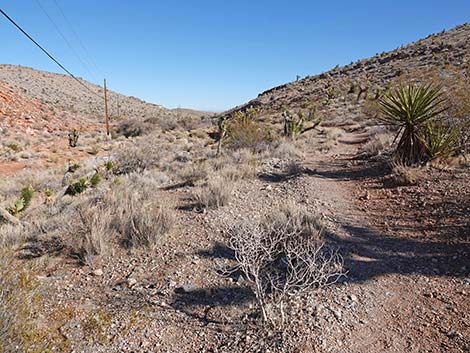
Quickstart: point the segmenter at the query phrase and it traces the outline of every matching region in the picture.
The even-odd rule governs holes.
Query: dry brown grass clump
[[[387,134],[379,134],[375,136],[365,144],[362,148],[362,152],[368,157],[378,156],[379,155],[388,150],[391,146],[391,136]]]
[[[117,231],[119,239],[122,245],[129,248],[134,247],[148,247],[152,248],[161,242],[163,236],[169,232],[173,225],[174,217],[170,208],[164,204],[155,191],[158,187],[157,183],[137,177],[135,180],[129,179],[116,186],[105,196],[104,201],[109,208],[113,210],[113,215],[110,219],[110,227]]]
[[[392,171],[390,177],[390,179],[394,185],[401,186],[415,185],[418,180],[418,169],[407,166],[402,163],[398,162],[392,162]]]
[[[232,186],[230,180],[229,180],[220,176],[210,178],[203,184],[197,187],[193,192],[193,196],[195,201],[199,207],[204,209],[211,208],[217,208],[222,206],[227,205],[230,199],[232,191]]]

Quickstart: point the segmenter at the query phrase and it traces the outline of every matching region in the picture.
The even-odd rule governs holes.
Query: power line
[[[68,25],[69,26],[71,31],[74,35],[76,37],[77,41],[81,47],[88,58],[89,62],[94,66],[96,70],[104,76],[103,72],[96,64],[83,42],[72,24],[69,20],[65,13],[62,9],[57,0],[53,0],[55,4],[65,21]]]
[[[40,1],[41,0],[36,0],[36,2],[41,9],[42,11],[53,25],[58,33],[62,38],[69,48],[74,55],[82,65],[85,70],[92,76],[95,81],[97,81],[95,76],[89,69],[80,56],[60,29],[59,27],[46,10],[42,5]]]
[[[70,30],[74,35],[78,43],[82,49],[88,59],[88,60],[96,70],[98,72],[104,77],[106,76],[103,72],[97,65],[90,52],[87,48],[84,43],[81,39],[78,33],[75,29],[75,28],[71,22],[68,18],[57,0],[53,0],[56,6],[61,14],[63,18],[68,25],[70,29]],[[118,96],[116,93],[116,98],[117,114],[119,117],[119,107]],[[112,97],[112,94],[110,94],[110,97]]]
[[[63,70],[68,74],[76,81],[87,90],[93,94],[101,98],[101,99],[105,99],[99,95],[95,92],[93,91],[83,83],[67,69],[57,60],[33,38],[11,18],[1,9],[0,8],[0,13],[28,38],[31,41],[42,51],[52,60]]]

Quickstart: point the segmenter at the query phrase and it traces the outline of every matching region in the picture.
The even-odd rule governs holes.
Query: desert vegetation
[[[168,110],[130,97],[120,100],[120,116],[112,114],[110,138],[93,117],[98,103],[86,96],[69,101],[66,84],[51,74],[34,81],[30,94],[19,93],[2,113],[8,116],[8,127],[2,132],[0,168],[9,168],[0,181],[0,352],[116,352],[145,351],[282,352],[433,351],[438,346],[447,351],[463,352],[467,348],[468,236],[469,193],[468,174],[468,62],[462,49],[468,25],[393,51],[270,90],[243,106],[211,117],[184,110]],[[0,67],[0,79],[16,77],[11,87],[25,86],[30,69]],[[13,123],[22,104],[35,118],[19,120],[36,133],[28,135]],[[451,67],[440,65],[443,53],[450,55]],[[47,81],[47,89],[38,89],[43,79]],[[436,75],[423,75],[424,68]],[[458,44],[440,45],[440,40]],[[30,167],[14,169],[19,164]]]

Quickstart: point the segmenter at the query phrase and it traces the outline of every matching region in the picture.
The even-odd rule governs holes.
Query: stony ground
[[[329,152],[307,151],[294,172],[287,173],[283,159],[272,159],[260,168],[254,180],[243,181],[236,185],[230,205],[202,213],[193,207],[188,186],[165,187],[158,191],[159,197],[176,206],[177,227],[154,252],[119,252],[106,261],[93,267],[82,267],[62,257],[40,278],[54,290],[50,302],[51,307],[59,303],[67,317],[58,329],[74,352],[403,352],[466,352],[470,347],[469,257],[470,251],[468,234],[470,190],[468,169],[441,170],[433,168],[425,169],[422,182],[404,187],[388,185],[390,170],[382,161],[357,160],[357,152],[368,133],[346,131]],[[289,325],[279,330],[262,328],[252,293],[240,275],[222,276],[219,270],[235,261],[227,245],[226,226],[243,217],[256,217],[291,200],[322,216],[328,241],[338,246],[343,255],[348,274],[341,282],[298,299],[289,314]]]

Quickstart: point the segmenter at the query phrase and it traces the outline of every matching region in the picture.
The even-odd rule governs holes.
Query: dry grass
[[[120,148],[116,153],[113,162],[114,166],[113,171],[116,175],[123,174],[128,174],[134,172],[141,172],[147,169],[150,169],[158,165],[159,161],[161,160],[163,151],[151,142],[151,140],[144,140],[137,144],[131,144]]]
[[[227,205],[230,199],[232,191],[232,185],[229,179],[218,177],[209,178],[203,185],[197,187],[193,192],[193,196],[195,201],[199,207],[203,209],[212,208],[217,208],[222,206]]]
[[[16,259],[13,251],[5,248],[0,248],[0,353],[21,352],[37,352],[66,351],[68,347],[68,342],[58,331],[57,322],[53,322],[44,318],[43,298],[46,291],[37,279],[38,267],[34,261],[25,262]],[[47,326],[40,322],[48,322]]]
[[[400,186],[415,185],[418,180],[419,175],[418,174],[418,169],[407,166],[402,163],[398,162],[392,162],[392,172],[390,176],[390,179],[394,185]]]
[[[391,147],[391,141],[392,137],[390,135],[384,134],[378,134],[373,138],[366,143],[362,148],[363,153],[368,157],[378,156],[379,155]]]
[[[171,208],[167,205],[163,205],[162,201],[155,192],[159,184],[151,179],[141,178],[137,175],[132,178],[127,178],[117,185],[105,196],[104,201],[108,208],[113,209],[113,214],[109,221],[109,226],[116,231],[117,231],[120,243],[127,248],[136,247],[148,247],[153,248],[161,242],[164,235],[170,231],[173,225],[174,217]]]
[[[77,258],[81,263],[91,265],[94,263],[96,258],[100,258],[112,254],[113,250],[112,239],[110,229],[112,219],[110,209],[106,207],[99,197],[87,199],[70,207],[63,213],[59,217],[60,224],[59,229],[62,238],[68,249],[69,253],[72,257]]]

